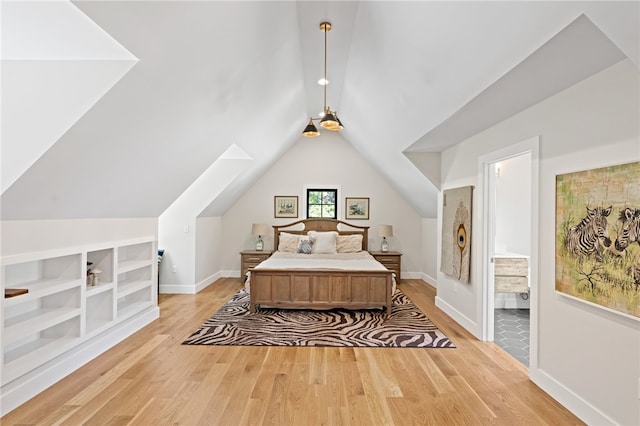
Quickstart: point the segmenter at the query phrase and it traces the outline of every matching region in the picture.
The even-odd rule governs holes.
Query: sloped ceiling
[[[436,217],[437,173],[413,165],[434,165],[434,154],[627,56],[639,66],[639,2],[362,2],[81,1],[70,4],[111,37],[136,63],[44,153],[31,153],[35,161],[2,192],[2,219],[33,219],[158,216],[234,143],[253,159],[252,166],[238,175],[204,211],[221,216],[293,143],[321,143],[322,137],[310,141],[299,135],[307,120],[322,110],[322,89],[316,82],[322,76],[323,36],[317,25],[324,20],[332,21],[333,29],[328,35],[328,105],[337,110],[346,128],[340,133],[398,189],[423,217]],[[21,141],[2,139],[2,161],[12,163],[11,152],[20,152]],[[2,111],[19,110],[15,95],[2,91]],[[7,65],[5,38],[7,7],[3,11],[3,67]],[[505,100],[493,115],[485,100]],[[22,125],[38,127],[42,118],[29,111],[31,119]],[[12,87],[14,75],[2,75],[2,87]],[[561,45],[553,54],[543,55],[543,49]],[[569,34],[562,43],[551,43],[556,36]],[[79,80],[90,71],[76,70]],[[415,157],[429,154],[428,162]],[[68,108],[63,99],[58,107]]]

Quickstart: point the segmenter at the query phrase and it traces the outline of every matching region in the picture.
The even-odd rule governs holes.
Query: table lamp
[[[262,238],[262,235],[266,235],[269,231],[269,226],[265,224],[252,224],[252,235],[257,235],[256,248],[257,251],[262,251],[264,248],[264,242]]]
[[[381,247],[381,251],[384,252],[388,252],[389,250],[389,244],[386,238],[388,237],[392,237],[393,235],[393,229],[392,225],[379,225],[378,228],[378,236],[382,237]]]

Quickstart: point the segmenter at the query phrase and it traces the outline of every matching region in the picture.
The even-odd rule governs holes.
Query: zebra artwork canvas
[[[631,244],[635,242],[640,245],[640,208],[630,208],[628,207],[620,211],[619,218],[620,224],[621,222],[620,230],[613,246],[615,254],[622,255],[626,255],[626,248]]]
[[[608,235],[608,226],[607,217],[611,214],[612,206],[606,208],[601,207],[591,208],[587,207],[587,215],[576,225],[569,228],[565,236],[565,244],[567,251],[581,260],[586,256],[594,255],[598,260],[602,260],[604,250],[608,248],[611,244],[611,240]]]
[[[640,317],[640,162],[625,164],[556,176],[556,291],[635,317]]]

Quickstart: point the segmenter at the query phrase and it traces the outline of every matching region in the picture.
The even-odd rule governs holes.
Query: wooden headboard
[[[274,250],[277,250],[279,245],[279,236],[280,232],[305,235],[309,231],[327,232],[328,231],[337,231],[339,235],[362,235],[362,251],[368,251],[368,226],[362,226],[354,225],[335,219],[304,219],[285,225],[273,225],[274,231]],[[299,228],[302,223],[302,229]]]

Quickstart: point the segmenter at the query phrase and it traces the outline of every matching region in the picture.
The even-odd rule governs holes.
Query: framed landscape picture
[[[351,198],[347,197],[345,200],[345,219],[358,220],[369,220],[369,198]]]
[[[298,196],[274,196],[274,218],[298,218]]]

